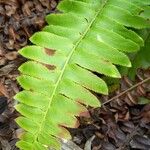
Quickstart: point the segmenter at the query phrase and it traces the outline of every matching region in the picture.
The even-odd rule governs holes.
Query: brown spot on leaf
[[[55,50],[50,49],[46,48],[45,49],[45,53],[50,56],[53,56],[55,54]]]
[[[56,67],[57,66],[46,64],[44,64],[45,67],[50,70],[54,70]]]
[[[57,66],[53,65],[41,63],[42,65],[46,67],[46,68],[50,70],[54,70],[56,67]]]

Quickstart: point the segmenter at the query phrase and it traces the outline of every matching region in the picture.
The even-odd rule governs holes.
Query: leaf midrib
[[[53,91],[52,96],[51,95],[50,100],[47,110],[45,111],[43,119],[39,128],[39,130],[34,139],[33,146],[34,144],[37,140],[38,136],[42,129],[44,123],[46,119],[47,114],[51,105],[52,99],[53,99],[55,95],[55,91],[56,92],[60,82],[61,81],[67,65],[69,62],[75,50],[78,46],[82,40],[86,35],[94,23],[97,17],[102,11],[106,5],[108,0],[102,0],[102,2],[101,7],[97,13],[96,12],[94,17],[89,24],[89,25],[83,34],[80,38],[76,43],[70,53],[66,61],[59,77],[57,83],[56,81],[55,87]],[[32,150],[34,150],[33,148]]]

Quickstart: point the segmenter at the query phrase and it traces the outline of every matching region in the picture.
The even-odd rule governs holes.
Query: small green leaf
[[[150,99],[148,99],[144,97],[139,97],[138,100],[138,104],[145,105],[146,104],[150,104]]]

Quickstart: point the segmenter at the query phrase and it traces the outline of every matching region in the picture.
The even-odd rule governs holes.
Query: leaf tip
[[[24,48],[20,49],[18,52],[21,56],[23,53]]]
[[[129,67],[132,67],[132,65],[130,61],[129,61],[127,65],[125,66]]]
[[[92,106],[92,107],[96,108],[101,107],[101,102],[98,100],[96,101],[95,102]]]
[[[120,75],[119,71],[115,72],[115,73],[111,75],[111,77],[116,78],[121,78],[121,73]]]
[[[18,95],[17,97],[18,94],[15,95],[14,94],[13,99],[17,100],[18,99]]]

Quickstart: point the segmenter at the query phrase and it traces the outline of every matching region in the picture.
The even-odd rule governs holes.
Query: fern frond
[[[149,0],[78,0],[64,0],[57,6],[61,13],[48,15],[46,18],[48,25],[40,32],[34,34],[30,39],[34,46],[28,46],[20,50],[20,54],[31,60],[22,65],[19,69],[22,74],[18,79],[18,83],[25,89],[14,97],[21,103],[16,106],[16,109],[23,115],[15,120],[25,131],[25,133],[17,144],[18,147],[23,150],[47,150],[49,146],[56,149],[60,148],[59,138],[70,138],[70,134],[64,127],[77,127],[77,117],[84,112],[87,111],[86,106],[99,107],[100,103],[96,96],[91,91],[104,94],[108,94],[108,89],[106,83],[96,75],[93,72],[112,77],[119,78],[120,74],[115,65],[119,65],[129,67],[131,66],[130,60],[125,53],[134,52],[140,49],[140,46],[143,46],[143,41],[141,37],[127,27],[140,29],[149,27],[150,25],[145,19],[139,16],[139,14],[145,6],[149,4]]]

